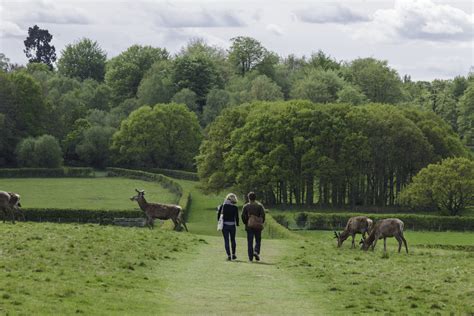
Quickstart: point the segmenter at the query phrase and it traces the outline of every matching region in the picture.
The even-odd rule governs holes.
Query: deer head
[[[135,190],[137,193],[137,195],[131,197],[130,200],[133,201],[138,201],[140,199],[144,197],[145,192],[146,191],[142,190],[135,189]]]
[[[338,246],[339,248],[342,244],[340,236],[340,233],[337,233],[335,230],[334,233],[335,236],[333,237],[336,238],[338,242]]]
[[[368,250],[368,249],[370,245],[367,240],[368,239],[365,239],[362,237],[360,242],[359,243],[361,246],[361,250]]]

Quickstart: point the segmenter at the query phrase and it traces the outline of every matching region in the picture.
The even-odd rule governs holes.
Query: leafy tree
[[[135,97],[137,92],[138,87],[144,75],[155,62],[168,59],[169,55],[166,49],[156,48],[149,46],[143,46],[135,45],[130,47],[119,55],[111,59],[107,62],[106,69],[105,80],[111,89],[116,100],[119,101],[129,98]]]
[[[175,94],[172,99],[172,102],[178,104],[182,104],[186,105],[189,110],[198,113],[197,98],[197,96],[195,92],[189,89],[185,88]]]
[[[386,103],[394,104],[400,101],[402,97],[402,83],[396,71],[388,67],[387,61],[382,61],[371,58],[360,58],[352,61],[349,65],[346,72],[346,79],[353,84],[359,86],[368,99],[373,102]]]
[[[19,166],[28,167],[57,168],[62,164],[62,153],[60,145],[56,138],[50,135],[43,135],[35,139],[30,137],[23,140],[19,143],[16,150],[17,158],[17,162]]]
[[[280,87],[268,77],[264,75],[260,75],[253,80],[251,86],[250,92],[250,96],[253,100],[270,101],[274,101],[283,99],[283,94]]]
[[[91,127],[83,132],[82,139],[75,149],[80,159],[90,165],[99,168],[106,167],[110,159],[110,148],[112,137],[116,130],[115,128],[104,126],[96,126]]]
[[[413,178],[413,182],[406,188],[402,194],[402,199],[405,204],[415,208],[434,208],[441,211],[447,212],[451,215],[458,215],[467,207],[474,205],[474,162],[466,158],[452,158],[444,160],[438,164],[432,164],[423,169]]]
[[[83,140],[84,136],[84,131],[91,127],[91,123],[86,119],[82,118],[75,121],[74,125],[71,131],[67,134],[62,142],[62,146],[64,150],[64,156],[66,163],[72,164],[80,159],[76,151],[77,145]]]
[[[313,68],[325,70],[332,70],[336,71],[340,69],[341,65],[341,63],[332,58],[328,55],[325,54],[322,50],[318,50],[318,52],[311,55],[311,57],[308,61],[308,66]]]
[[[35,145],[35,139],[32,137],[28,137],[19,142],[16,148],[15,153],[16,153],[17,165],[21,167],[34,167],[38,164],[36,164]]]
[[[116,161],[122,165],[138,167],[154,167],[186,169],[192,169],[194,157],[197,153],[201,139],[201,133],[197,117],[194,113],[189,111],[184,105],[172,104],[158,104],[153,107],[147,106],[143,106],[131,113],[129,117],[123,121],[119,130],[113,137],[113,143],[112,147]]]
[[[301,79],[297,80],[293,85],[291,92],[292,98],[310,100],[317,103],[324,103],[333,102],[337,100],[339,92],[345,84],[343,79],[342,79],[332,70],[325,71],[321,70],[312,70]]]
[[[138,88],[137,97],[140,105],[150,105],[160,103],[166,103],[170,102],[171,98],[175,94],[176,88],[173,81],[172,74],[173,72],[172,65],[167,59],[154,63],[149,71],[147,71]]]
[[[474,81],[471,81],[463,96],[460,98],[459,105],[459,115],[458,119],[459,131],[463,139],[464,143],[474,149]]]
[[[4,53],[0,53],[0,70],[7,71],[8,71],[10,61],[9,58],[6,57]]]
[[[243,76],[248,72],[253,69],[262,62],[266,55],[267,51],[261,44],[260,42],[250,37],[239,36],[231,39],[232,44],[229,50],[229,60],[235,68],[237,73]]]
[[[61,56],[58,61],[58,69],[59,73],[65,76],[76,78],[83,80],[90,78],[99,81],[103,81],[105,73],[106,52],[101,48],[97,42],[87,38],[83,38],[75,43],[66,45],[65,49],[61,52]]]
[[[365,102],[366,98],[364,94],[357,88],[351,85],[347,84],[342,88],[342,89],[337,92],[337,101],[341,103],[346,103],[354,105],[359,105]]]
[[[230,95],[227,91],[219,89],[213,89],[208,93],[206,103],[203,110],[202,123],[205,126],[211,123],[220,113],[223,109],[229,105],[230,101]]]
[[[48,30],[44,29],[40,29],[36,24],[35,26],[28,28],[28,36],[24,42],[25,47],[24,51],[30,63],[31,62],[43,63],[47,65],[52,69],[53,68],[53,64],[56,60],[55,46],[49,45],[53,37]]]
[[[178,89],[191,89],[196,95],[199,114],[202,112],[202,107],[204,106],[207,93],[213,88],[222,86],[222,80],[217,70],[217,67],[209,57],[203,54],[195,54],[191,55],[186,55],[178,56],[174,61],[173,81]]]

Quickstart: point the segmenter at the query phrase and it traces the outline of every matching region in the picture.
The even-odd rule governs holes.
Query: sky
[[[191,39],[200,38],[213,45],[228,49],[231,43],[230,39],[237,36],[249,36],[258,40],[268,49],[283,57],[292,54],[299,56],[309,56],[314,52],[321,50],[337,60],[348,61],[362,57],[370,57],[385,60],[402,76],[408,74],[415,80],[449,79],[459,75],[466,76],[474,65],[474,0],[395,0],[275,1],[252,0],[235,1],[223,0],[218,1],[200,0],[191,1],[91,0],[0,0],[0,50],[13,62],[23,64],[27,61],[23,51],[28,29],[35,24],[53,34],[52,42],[59,58],[64,47],[85,37],[96,40],[111,58],[135,44],[163,47],[174,54]]]

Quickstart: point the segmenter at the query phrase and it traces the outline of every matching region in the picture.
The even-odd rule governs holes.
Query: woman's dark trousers
[[[229,239],[230,239],[232,250],[232,254],[236,254],[236,242],[235,238],[236,234],[236,226],[234,225],[226,225],[224,224],[222,231],[222,232],[224,239],[224,243],[226,252],[229,257],[231,254],[229,244]]]
[[[254,253],[259,254],[260,254],[261,238],[261,231],[259,230],[253,230],[248,228],[247,231],[248,251],[248,256],[250,261],[252,261],[254,257]],[[253,245],[253,241],[255,237],[255,248]]]

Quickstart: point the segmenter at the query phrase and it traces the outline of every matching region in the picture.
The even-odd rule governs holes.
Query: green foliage
[[[55,137],[50,135],[44,135],[35,139],[33,138],[26,138],[19,143],[16,150],[17,158],[17,162],[20,167],[58,168],[62,163],[62,152],[59,143]]]
[[[237,73],[243,76],[248,72],[253,69],[263,61],[268,51],[262,46],[260,42],[250,37],[239,36],[231,39],[232,44],[229,50],[229,59],[230,63],[234,66]]]
[[[80,159],[89,165],[100,168],[107,166],[110,160],[110,147],[113,135],[116,131],[114,127],[100,126],[95,125],[91,127],[83,132],[83,137],[76,147],[76,151]]]
[[[268,77],[264,75],[260,75],[253,80],[250,91],[250,96],[252,100],[267,101],[275,101],[283,99],[283,94],[280,87]]]
[[[0,178],[47,178],[70,177],[94,177],[94,170],[91,168],[2,168],[0,171]]]
[[[474,149],[474,81],[471,81],[468,86],[463,95],[460,99],[459,104],[459,110],[460,114],[457,122],[459,126],[459,130],[464,143]]]
[[[467,207],[474,205],[474,162],[466,158],[451,158],[443,161],[439,164],[432,164],[423,169],[414,177],[412,182],[405,190],[402,195],[402,200],[408,205],[414,208],[432,208],[447,212],[451,215],[458,215]]]
[[[68,44],[61,53],[61,57],[58,61],[58,72],[62,75],[83,80],[90,78],[99,81],[103,81],[105,73],[106,52],[101,48],[97,42],[87,38],[84,38],[72,44]]]
[[[188,110],[197,113],[199,113],[199,108],[197,102],[197,97],[196,93],[191,90],[187,88],[184,88],[176,93],[173,97],[171,101],[174,103],[179,104],[183,104],[187,106]]]
[[[357,88],[348,84],[347,83],[344,87],[337,92],[337,101],[341,103],[346,103],[354,105],[358,105],[363,104],[366,100],[366,98],[364,94]]]
[[[322,103],[335,102],[338,97],[338,92],[344,87],[344,80],[339,77],[336,72],[329,70],[312,70],[301,79],[294,82],[291,92],[292,98],[309,100],[313,102]]]
[[[10,59],[6,57],[7,56],[3,53],[0,53],[0,70],[1,70],[5,72],[8,70],[9,66]]]
[[[53,64],[56,60],[55,46],[49,45],[53,37],[47,29],[41,29],[36,25],[33,26],[28,28],[28,36],[24,42],[25,47],[24,51],[26,55],[30,62],[43,63],[47,65],[53,70]]]
[[[360,58],[352,61],[347,68],[345,74],[346,79],[354,85],[359,86],[363,92],[371,102],[388,103],[394,104],[400,101],[402,96],[402,83],[397,72],[393,69],[389,68],[387,62],[374,59],[375,58]]]
[[[167,105],[162,105],[158,104],[152,108],[146,105],[131,113],[129,117],[123,121],[119,131],[113,136],[113,148],[116,153],[115,157],[119,162],[134,166],[152,168],[158,167],[163,168],[191,169],[193,165],[193,158],[197,153],[201,138],[201,133],[198,121],[196,115],[188,110],[184,105],[171,104]]]
[[[179,170],[175,170],[158,168],[154,168],[150,169],[145,170],[152,173],[162,174],[168,177],[185,180],[194,181],[199,181],[199,177],[198,177],[197,173],[193,172]]]
[[[167,60],[156,61],[152,66],[151,69],[147,71],[138,88],[137,95],[140,105],[150,105],[160,103],[168,103],[171,99],[175,92],[176,88],[174,84],[172,76],[173,74],[172,63]]]
[[[227,91],[219,89],[213,89],[208,93],[207,97],[206,104],[203,109],[202,122],[205,127],[212,122],[220,113],[223,109],[229,105],[230,101],[230,95]]]
[[[447,124],[437,117],[421,111],[407,110],[385,105],[375,105],[353,107],[340,104],[321,105],[300,101],[258,103],[225,109],[207,129],[207,138],[202,145],[197,159],[199,176],[206,190],[218,193],[224,187],[233,187],[241,192],[256,191],[266,204],[349,205],[397,205],[401,189],[407,185],[415,174],[429,163],[447,157],[467,154],[460,141],[454,137]]]
[[[136,96],[138,87],[144,75],[155,62],[168,59],[169,54],[166,49],[156,48],[149,46],[143,46],[135,45],[130,47],[119,55],[113,58],[107,62],[106,69],[105,80],[108,86],[112,89],[115,99],[119,101]]]

